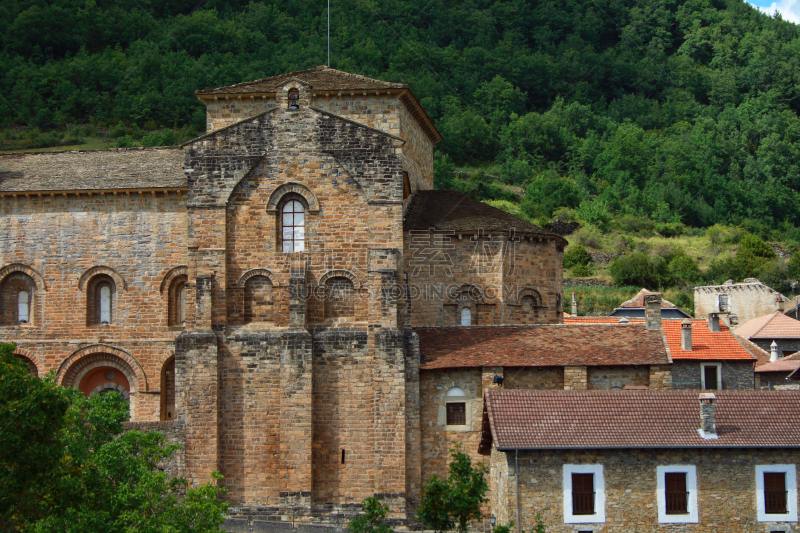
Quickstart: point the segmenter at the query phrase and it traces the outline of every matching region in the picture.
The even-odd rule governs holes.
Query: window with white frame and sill
[[[463,426],[467,425],[466,394],[464,390],[459,387],[452,387],[447,392],[445,398],[445,414],[447,426]]]
[[[563,481],[564,523],[605,523],[605,491],[603,469],[603,465],[563,465]]]
[[[669,465],[657,467],[657,492],[658,514],[659,523],[698,523],[696,467],[691,465]]]
[[[781,464],[777,465],[756,465],[756,492],[757,518],[759,522],[794,522],[798,521],[797,504],[796,467],[792,464]]]

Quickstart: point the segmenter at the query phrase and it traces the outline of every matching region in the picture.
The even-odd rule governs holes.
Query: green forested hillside
[[[742,226],[769,239],[773,235],[800,242],[800,117],[800,32],[795,24],[766,16],[740,0],[472,0],[333,0],[331,66],[387,80],[409,83],[445,137],[437,153],[437,186],[462,188],[544,223],[561,207],[561,218],[573,217],[604,232],[623,218],[650,221],[663,235],[717,224]],[[138,0],[6,0],[0,4],[0,149],[63,143],[106,135],[116,144],[165,144],[187,137],[204,128],[203,109],[192,91],[313,67],[325,62],[325,2]],[[450,173],[458,167],[468,172],[463,180]]]

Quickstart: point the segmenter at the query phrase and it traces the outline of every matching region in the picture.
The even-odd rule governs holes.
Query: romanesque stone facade
[[[0,155],[0,333],[39,376],[55,370],[58,382],[90,394],[116,389],[131,401],[131,427],[162,430],[185,447],[168,468],[200,484],[219,469],[232,506],[231,518],[248,527],[253,520],[334,521],[350,515],[365,497],[377,495],[389,502],[392,518],[407,518],[432,467],[428,411],[439,397],[425,398],[437,375],[420,376],[421,352],[414,326],[561,323],[561,237],[456,193],[433,191],[432,149],[441,137],[407,87],[321,68],[197,94],[208,106],[208,133],[178,148]],[[519,386],[562,386],[561,370],[553,367],[509,378]],[[432,212],[426,202],[438,209],[430,225],[414,225]],[[481,398],[480,373],[469,394]],[[471,213],[471,221],[458,224],[457,214]],[[440,293],[420,298],[419,289]]]

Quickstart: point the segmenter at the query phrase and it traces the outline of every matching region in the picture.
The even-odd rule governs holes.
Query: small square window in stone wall
[[[448,403],[446,413],[447,420],[446,421],[447,425],[466,425],[466,403]]]

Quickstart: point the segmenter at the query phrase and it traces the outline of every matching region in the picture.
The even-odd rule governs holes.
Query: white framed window
[[[563,489],[564,523],[605,523],[605,499],[603,465],[584,465],[564,464],[563,469]]]
[[[452,387],[447,391],[445,399],[445,414],[446,420],[445,424],[448,426],[465,426],[468,424],[466,394],[462,388],[458,387]]]
[[[659,523],[698,523],[699,519],[697,503],[697,487],[696,466],[690,465],[669,465],[657,467],[657,491],[658,517]]]
[[[797,500],[796,466],[792,464],[779,464],[777,465],[757,465],[755,469],[756,485],[757,521],[762,522],[794,522],[798,521]]]
[[[722,390],[721,363],[701,363],[700,367],[701,373],[701,382],[703,390]]]

